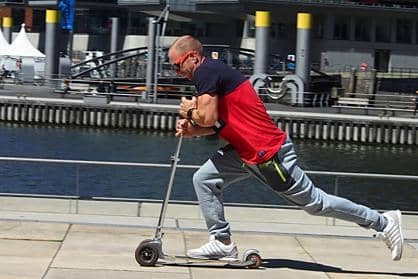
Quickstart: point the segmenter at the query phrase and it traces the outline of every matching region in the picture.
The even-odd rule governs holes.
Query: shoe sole
[[[193,259],[202,260],[206,260],[223,261],[238,261],[240,260],[236,257],[227,257],[217,258],[211,257],[197,256],[193,256],[187,255],[188,258]]]
[[[396,210],[396,214],[398,221],[399,219],[399,224],[401,240],[401,252],[398,258],[392,259],[396,261],[401,259],[402,257],[403,252],[404,238],[402,230],[402,215],[400,211],[398,210]]]

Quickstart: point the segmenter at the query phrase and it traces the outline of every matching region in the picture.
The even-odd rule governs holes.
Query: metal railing
[[[34,197],[75,199],[76,200],[81,198],[80,193],[79,172],[81,166],[102,166],[148,168],[171,168],[171,164],[131,162],[107,161],[70,160],[36,158],[14,157],[0,157],[0,162],[29,163],[44,164],[67,165],[76,166],[75,185],[75,195],[59,195],[37,194],[15,193],[0,193],[0,196]],[[341,188],[341,184],[340,182],[342,178],[373,179],[385,180],[406,181],[418,182],[418,175],[400,175],[390,174],[368,173],[339,172],[325,171],[312,171],[305,171],[309,176],[332,177],[333,179],[333,194],[338,195]],[[110,201],[114,200],[123,201],[141,201],[160,202],[160,200],[122,198],[93,196],[88,199],[97,200],[106,200]],[[296,208],[296,206],[280,205],[244,204],[246,203],[225,203],[228,205],[275,208]],[[194,170],[200,167],[199,165],[178,164],[177,169],[185,169]],[[415,214],[418,213],[418,208],[415,208],[406,212]],[[192,204],[195,202],[187,201],[176,201],[179,203]]]
[[[381,93],[377,94],[363,93],[347,93],[343,96],[339,96],[334,99],[336,103],[332,106],[339,109],[338,111],[340,112],[340,108],[345,107],[351,109],[355,109],[364,111],[368,114],[368,110],[375,111],[382,115],[381,113],[390,115],[394,116],[401,113],[405,117],[409,117],[414,118],[415,116],[416,96],[412,94],[401,93],[395,94],[385,94]],[[340,102],[341,99],[346,100],[352,99],[353,103],[345,102],[346,101]],[[359,101],[365,103],[363,104],[355,103]]]

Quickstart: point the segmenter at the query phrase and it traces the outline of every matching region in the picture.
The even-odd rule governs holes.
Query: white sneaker
[[[191,258],[200,259],[205,259],[226,260],[224,261],[231,260],[236,260],[238,256],[238,252],[235,243],[232,243],[228,245],[223,244],[221,241],[215,239],[214,235],[211,235],[209,242],[200,247],[200,248],[188,250],[186,255]]]
[[[392,260],[396,261],[401,259],[402,255],[404,238],[402,232],[401,212],[398,210],[393,211],[389,211],[382,214],[387,218],[388,223],[383,232],[377,232],[376,237],[383,240],[387,246],[391,251]]]

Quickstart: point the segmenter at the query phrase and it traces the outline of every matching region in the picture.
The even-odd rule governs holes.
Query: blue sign
[[[73,29],[74,21],[74,1],[76,0],[59,0],[58,3],[58,7],[61,12],[61,28],[65,30],[71,30]]]

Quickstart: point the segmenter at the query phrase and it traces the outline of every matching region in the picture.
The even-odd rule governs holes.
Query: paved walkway
[[[234,230],[233,239],[238,245],[240,252],[250,248],[258,248],[264,261],[263,268],[256,270],[223,268],[202,266],[198,267],[169,266],[141,267],[135,261],[134,252],[140,241],[153,237],[160,205],[156,203],[114,202],[83,201],[74,206],[74,201],[1,197],[0,202],[0,279],[61,279],[116,278],[120,279],[141,278],[169,278],[173,279],[194,278],[337,278],[418,278],[418,216],[404,215],[404,227],[407,240],[402,261],[394,262],[390,259],[389,251],[381,241],[371,237],[372,231],[365,230],[349,223],[309,215],[299,210],[238,207],[226,207],[226,213]],[[170,205],[168,212],[163,247],[167,254],[184,254],[187,249],[194,248],[207,241],[208,237],[198,207],[194,205]]]

